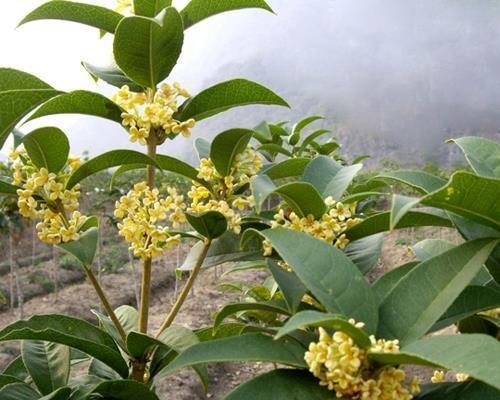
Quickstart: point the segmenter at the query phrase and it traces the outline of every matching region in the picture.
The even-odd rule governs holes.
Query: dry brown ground
[[[222,364],[209,366],[210,380],[209,390],[206,395],[196,376],[189,370],[185,370],[164,380],[158,387],[158,392],[162,400],[174,400],[221,399],[237,385],[262,371],[271,368],[267,364]],[[217,280],[212,269],[201,274],[200,279],[196,282],[194,293],[189,296],[175,323],[194,329],[210,324],[214,313],[225,303],[238,300],[234,292],[223,292],[217,285]],[[93,320],[90,308],[98,308],[98,304],[92,288],[88,283],[84,282],[62,288],[57,295],[53,294],[35,298],[27,302],[24,308],[26,317],[36,314],[59,313]],[[379,264],[370,276],[371,281],[386,271],[412,260],[413,256],[408,250],[408,246],[424,238],[423,232],[400,231],[387,234],[384,244],[382,257]],[[154,294],[151,309],[150,329],[154,330],[160,325],[174,298],[174,289],[173,266],[166,267],[165,261],[154,268]],[[130,271],[127,267],[124,272],[117,274],[108,274],[103,277],[103,285],[114,306],[125,304],[135,304],[135,296]],[[0,369],[19,352],[17,343],[0,344]],[[260,282],[263,278],[262,274],[249,271],[240,273],[234,277],[253,282]],[[429,237],[429,233],[436,237],[457,241],[457,237],[448,231],[425,231],[425,237]],[[17,316],[4,311],[0,316],[0,328],[16,320]],[[419,368],[412,368],[411,373],[417,373],[427,379],[430,371]],[[172,255],[165,260],[176,258]]]

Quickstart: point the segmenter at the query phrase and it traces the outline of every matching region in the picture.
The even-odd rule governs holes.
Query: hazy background
[[[500,0],[268,0],[277,15],[258,10],[248,10],[229,13],[204,21],[187,31],[184,52],[172,76],[194,93],[211,84],[234,77],[245,77],[263,83],[284,97],[293,107],[292,111],[273,107],[258,106],[236,110],[197,125],[193,137],[210,137],[222,130],[233,127],[251,127],[264,118],[271,121],[292,120],[314,113],[323,114],[344,144],[345,150],[350,156],[371,152],[375,161],[385,154],[418,164],[422,159],[437,159],[442,162],[452,162],[456,157],[450,146],[442,144],[445,138],[474,134],[500,138]],[[110,36],[99,42],[96,29],[66,22],[46,21],[30,23],[15,30],[16,24],[28,11],[45,1],[17,0],[5,6],[0,17],[0,65],[18,68],[37,75],[58,88],[65,90],[84,88],[110,95],[116,90],[104,84],[95,85],[80,65],[81,60],[103,65],[110,61]],[[90,117],[68,116],[45,119],[25,126],[26,132],[42,123],[60,126],[69,134],[74,154],[87,150],[95,154],[117,146],[132,147],[125,132],[114,123]],[[188,160],[192,158],[191,141],[179,139],[164,146],[161,152],[178,155]],[[115,5],[111,1],[86,1],[104,5]],[[180,6],[188,1],[173,2]]]

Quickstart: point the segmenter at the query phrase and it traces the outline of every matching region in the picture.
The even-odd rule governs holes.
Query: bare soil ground
[[[258,364],[214,364],[209,367],[210,383],[208,393],[204,393],[203,387],[196,376],[189,370],[185,370],[164,380],[158,387],[160,399],[173,400],[221,399],[240,383],[273,366]],[[56,293],[35,297],[24,304],[24,313],[26,318],[35,314],[59,313],[95,321],[89,309],[99,309],[99,304],[89,283],[82,281],[62,288]],[[208,325],[212,322],[212,315],[226,303],[237,300],[237,295],[233,292],[224,292],[217,285],[218,280],[212,269],[202,273],[195,286],[194,292],[189,296],[175,323],[193,329]],[[369,279],[374,280],[384,272],[414,259],[413,254],[408,250],[408,246],[432,234],[436,237],[458,242],[458,238],[452,233],[443,230],[438,232],[423,232],[399,231],[388,234],[385,239],[382,256],[378,266],[370,275]],[[175,295],[175,279],[173,271],[174,254],[170,254],[155,265],[153,271],[153,301],[151,307],[150,329],[155,331],[172,305]],[[135,305],[136,299],[131,268],[126,266],[121,273],[103,275],[102,282],[105,290],[114,306],[125,304]],[[0,370],[18,354],[18,344],[14,342],[0,344]],[[249,271],[238,273],[235,278],[257,283],[262,281],[264,276],[262,272]],[[19,318],[16,313],[5,311],[0,313],[0,329]],[[421,368],[411,368],[411,373],[417,373],[427,381],[431,372]],[[23,274],[30,273],[28,267]],[[0,278],[0,283],[8,276]]]

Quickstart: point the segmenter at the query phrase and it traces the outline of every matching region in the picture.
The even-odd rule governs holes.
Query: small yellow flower
[[[431,382],[434,383],[442,383],[444,380],[445,375],[444,371],[440,370],[435,370],[432,377],[431,378]]]

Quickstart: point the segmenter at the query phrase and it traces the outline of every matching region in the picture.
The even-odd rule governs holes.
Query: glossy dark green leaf
[[[71,176],[67,183],[67,188],[71,188],[87,177],[101,171],[114,167],[131,164],[144,164],[159,167],[158,163],[156,161],[144,154],[133,150],[112,150],[89,160],[77,169]]]
[[[227,221],[225,217],[221,213],[214,211],[210,211],[202,213],[197,214],[191,213],[186,213],[186,218],[190,225],[199,233],[204,237],[208,239],[215,239],[222,235],[227,229]]]
[[[58,315],[40,315],[31,317],[30,319],[16,322],[6,327],[0,331],[0,341],[17,340],[42,340],[66,345],[82,351],[87,354],[100,360],[118,372],[124,377],[128,375],[128,367],[120,354],[116,345],[111,336],[87,322],[82,320],[66,316]]]
[[[418,262],[409,262],[391,270],[387,272],[377,279],[372,285],[372,291],[380,304],[392,291],[397,285],[401,279],[405,276],[414,268],[420,263]]]
[[[266,175],[272,179],[280,179],[299,176],[303,174],[305,169],[311,160],[308,158],[292,158],[294,159],[289,159],[270,166],[266,167],[262,170],[262,174]]]
[[[4,179],[6,178],[0,178],[0,193],[3,194],[16,195],[19,188],[19,187],[13,185],[5,180]]]
[[[97,249],[98,242],[99,236],[99,232],[97,228],[91,228],[80,234],[81,235],[78,240],[58,244],[57,246],[73,256],[86,268],[91,266],[93,262]]]
[[[292,153],[283,147],[277,144],[272,143],[268,143],[260,146],[256,149],[257,151],[266,153],[272,155],[273,157],[277,154],[281,154],[286,156],[289,157],[293,157]]]
[[[378,234],[372,235],[348,244],[344,250],[346,255],[353,261],[363,274],[366,274],[376,267],[381,255],[384,236],[383,232]]]
[[[369,336],[365,333],[363,329],[358,328],[351,324],[346,317],[338,314],[330,314],[312,310],[310,311],[303,311],[291,317],[278,331],[275,337],[277,339],[282,337],[298,329],[304,329],[309,326],[316,327],[332,328],[337,331],[341,331],[349,335],[357,344],[363,348],[368,348],[372,345]]]
[[[188,348],[182,353],[170,364],[160,372],[157,378],[163,377],[183,368],[194,365],[215,362],[261,361],[273,362],[286,365],[302,368],[306,367],[304,359],[305,349],[294,340],[283,339],[276,341],[271,337],[260,334],[248,334],[241,336],[237,336],[203,342]]]
[[[439,190],[428,195],[422,198],[421,204],[443,209],[459,215],[500,231],[500,207],[498,207],[498,193],[500,193],[500,179],[482,177],[474,174],[459,171],[453,174],[448,184]]]
[[[33,381],[39,390],[43,395],[47,395],[60,388],[66,386],[69,378],[70,368],[70,349],[65,345],[55,343],[39,341],[26,340],[22,342],[21,351],[23,361]]]
[[[217,14],[229,11],[247,8],[260,8],[272,12],[272,10],[264,0],[191,0],[181,12],[184,21],[184,25],[186,29],[199,22],[202,20]]]
[[[0,103],[2,106],[0,109],[0,147],[2,147],[5,141],[16,125],[21,119],[35,108],[49,99],[61,93],[50,86],[33,75],[18,70],[7,68],[0,68]]]
[[[270,229],[258,233],[271,243],[273,247],[297,275],[309,290],[323,305],[329,312],[342,314],[361,322],[366,323],[367,332],[373,333],[377,326],[378,318],[377,304],[374,296],[364,277],[354,263],[340,250],[323,241],[303,233],[284,229]]]
[[[14,383],[23,383],[24,381],[14,376],[3,374],[1,374],[0,377],[0,389],[7,385]]]
[[[2,374],[12,376],[20,380],[24,381],[29,375],[21,356],[18,356],[7,365],[3,371]]]
[[[37,129],[28,134],[23,137],[23,143],[26,150],[33,163],[39,168],[45,168],[50,172],[57,173],[65,166],[68,158],[70,147],[68,139],[64,132],[57,128],[53,127],[46,127]]]
[[[227,396],[223,399],[228,400],[249,400],[262,399],[285,400],[335,400],[335,393],[319,385],[318,380],[306,371],[290,369],[277,369],[258,376],[240,385]]]
[[[500,357],[500,342],[486,335],[476,334],[462,334],[460,335],[438,335],[425,338],[414,342],[403,347],[400,353],[387,353],[383,354],[375,353],[370,354],[369,358],[383,364],[391,364],[395,365],[404,364],[431,365],[467,374],[500,390],[500,369],[491,367],[497,364]]]
[[[274,262],[275,261],[268,260],[267,265],[280,289],[287,304],[288,308],[291,312],[296,312],[301,302],[303,297],[307,291],[307,289],[297,276],[292,271],[287,271]]]
[[[92,393],[99,394],[103,398],[109,400],[135,400],[139,399],[144,400],[159,400],[158,396],[145,385],[136,381],[130,380],[120,380],[116,381],[106,381],[101,383],[94,389]]]
[[[116,30],[113,50],[116,63],[125,74],[139,84],[146,87],[153,88],[168,76],[176,64],[181,52],[184,38],[183,23],[181,17],[175,8],[169,6],[161,16],[161,21],[139,16],[126,17],[120,22]]]
[[[121,124],[122,120],[121,116],[122,111],[118,105],[104,96],[98,93],[82,90],[78,90],[71,92],[62,94],[51,99],[40,107],[29,117],[28,121],[36,119],[44,116],[60,114],[82,114],[104,118]]]
[[[234,162],[237,155],[242,153],[246,148],[253,134],[252,130],[244,129],[232,129],[221,133],[215,137],[211,145],[210,157],[217,171],[223,176],[229,176]]]
[[[274,193],[282,197],[285,201],[296,214],[301,217],[305,217],[311,214],[316,218],[320,218],[325,213],[327,208],[321,196],[315,188],[311,184],[304,182],[293,182],[281,186],[274,190]]]
[[[134,10],[135,14],[148,17],[155,17],[162,10],[167,7],[171,5],[172,1],[170,0],[133,0],[134,6]]]
[[[251,302],[249,303],[240,303],[228,304],[223,307],[217,314],[214,324],[214,329],[216,332],[218,328],[226,318],[239,312],[244,311],[263,311],[285,315],[291,315],[288,309],[274,302]]]
[[[72,395],[72,389],[68,387],[62,387],[49,394],[38,399],[39,400],[69,400]]]
[[[75,22],[95,27],[105,32],[114,33],[118,24],[123,17],[122,15],[107,8],[95,5],[81,3],[63,0],[52,0],[41,5],[26,16],[18,25],[21,25],[32,21],[50,19],[63,20]]]
[[[223,82],[206,89],[186,101],[175,116],[178,119],[184,121],[188,119],[193,118],[198,121],[228,110],[232,108],[242,106],[254,104],[289,106],[287,102],[270,90],[260,84],[244,79],[235,79],[229,81]]]
[[[485,239],[478,239],[461,245],[438,255],[418,265],[402,278],[380,306],[380,315],[379,336],[386,338],[398,338],[402,343],[407,344],[422,337],[445,312],[459,295],[478,273],[482,265],[496,245],[497,241]]]
[[[304,139],[298,149],[299,154],[306,150],[310,143],[319,137],[323,136],[326,134],[331,132],[330,130],[326,129],[322,129],[315,131],[304,138]]]
[[[3,400],[38,400],[40,397],[39,393],[36,391],[29,385],[25,383],[12,383],[7,385],[0,389],[0,398]]]
[[[439,189],[446,184],[446,180],[423,171],[417,170],[396,170],[398,171],[385,172],[376,176],[374,179],[392,180],[406,184],[422,193],[429,193]]]
[[[293,146],[294,146],[299,142],[301,133],[303,129],[314,122],[324,118],[321,116],[309,116],[296,123],[292,129],[292,132],[289,138],[289,144]]]
[[[468,381],[464,382],[448,382],[440,384],[430,384],[423,386],[422,394],[416,395],[415,400],[484,400],[494,400],[498,399],[500,395],[500,391],[479,381]]]
[[[478,175],[495,178],[500,178],[500,157],[498,156],[500,153],[500,144],[497,142],[486,138],[469,136],[457,139],[453,139],[449,141],[458,145],[463,152],[468,162],[472,168]]]
[[[418,211],[416,210],[407,212],[401,219],[395,228],[398,229],[410,227],[427,226],[431,226],[452,227],[453,225],[445,213],[434,210],[419,209]],[[390,212],[381,212],[367,218],[358,224],[346,231],[346,235],[349,240],[353,241],[378,233],[390,230]]]
[[[145,89],[143,87],[137,84],[125,75],[118,67],[114,66],[105,66],[107,67],[96,66],[86,62],[82,62],[82,65],[91,76],[95,80],[101,80],[113,86],[120,88],[126,85],[130,88],[131,91],[137,92],[141,92]]]

